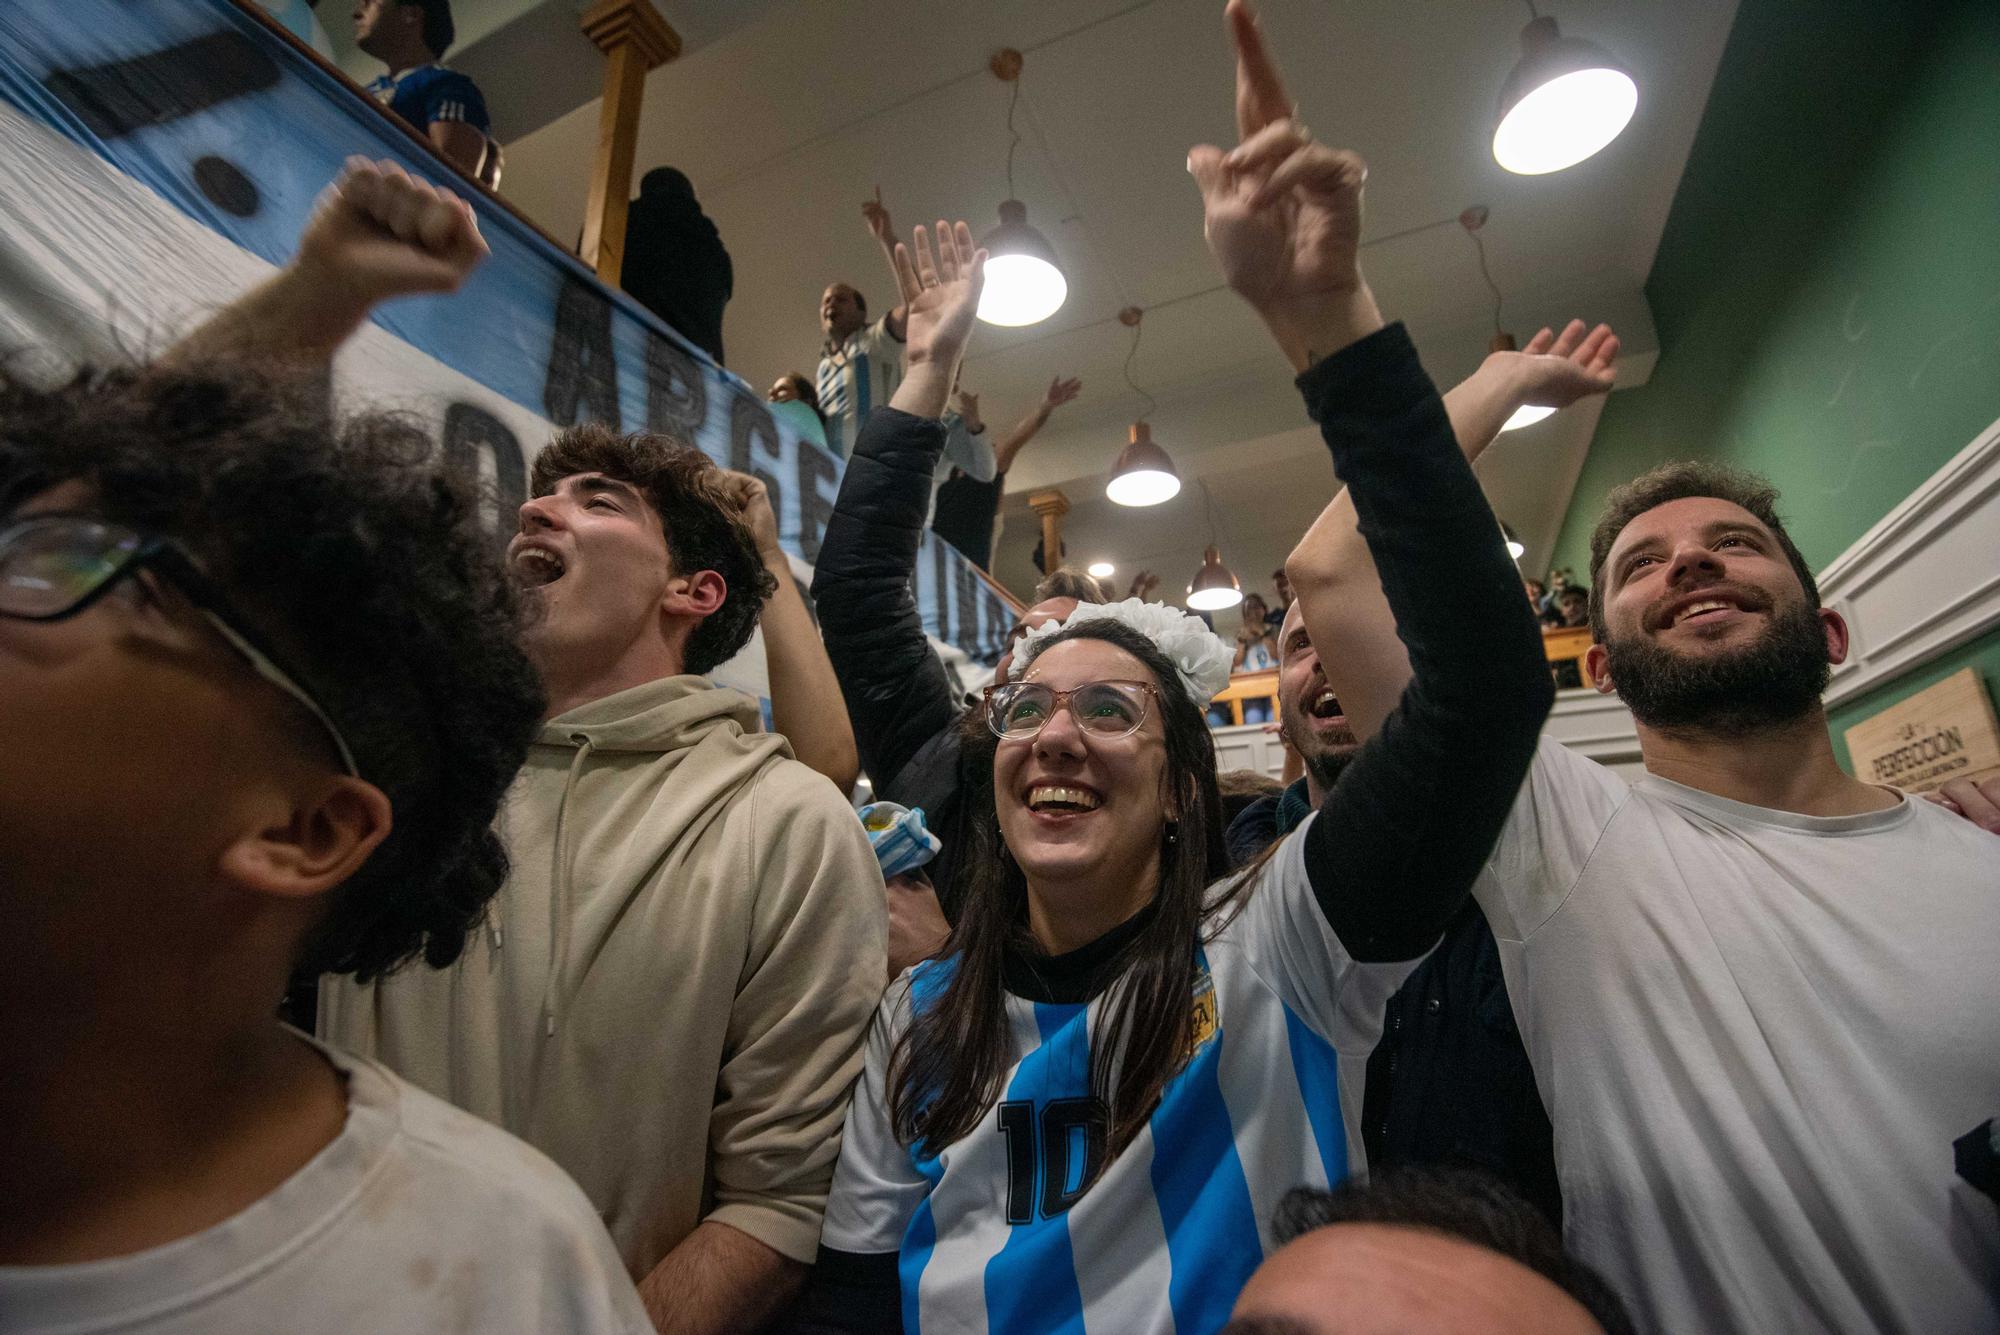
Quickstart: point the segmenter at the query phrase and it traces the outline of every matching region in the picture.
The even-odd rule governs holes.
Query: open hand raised
[[[954,225],[941,220],[935,224],[936,252],[934,256],[930,236],[922,226],[914,230],[912,247],[897,243],[893,256],[903,303],[907,308],[904,360],[911,367],[928,363],[950,370],[962,355],[971,332],[984,279],[986,251],[974,249],[969,226],[962,220]]]
[[[1507,368],[1516,378],[1519,402],[1561,409],[1591,395],[1609,392],[1613,386],[1620,341],[1605,323],[1588,330],[1583,320],[1574,319],[1558,334],[1544,327],[1518,352],[1497,352],[1488,359],[1513,363]]]

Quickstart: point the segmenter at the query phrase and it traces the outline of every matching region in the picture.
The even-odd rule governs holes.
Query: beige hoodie
[[[642,1278],[705,1217],[728,1223],[796,1261],[813,1260],[851,1082],[859,1070],[862,1039],[886,977],[884,886],[864,830],[832,783],[793,759],[783,738],[758,732],[755,703],[696,676],[676,676],[611,695],[546,722],[501,814],[513,871],[461,960],[442,972],[414,964],[375,986],[330,979],[321,986],[319,1033],[329,1041],[380,1060],[407,1079],[527,1140],[572,1174],[601,1214],[635,1279]]]

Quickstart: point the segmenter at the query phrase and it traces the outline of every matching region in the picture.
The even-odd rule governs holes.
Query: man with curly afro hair
[[[756,702],[704,676],[746,645],[775,586],[775,528],[753,480],[724,472],[691,444],[588,422],[559,432],[537,457],[506,567],[529,612],[523,643],[549,701],[499,825],[514,863],[487,922],[448,969],[410,968],[376,981],[330,976],[320,989],[320,1036],[378,1059],[418,1085],[523,1137],[569,1171],[598,1209],[655,1320],[664,1330],[754,1329],[801,1281],[812,1259],[861,1042],[886,974],[886,896],[869,841],[841,792],[760,727]],[[385,298],[453,286],[485,251],[465,204],[386,165],[354,164],[327,195],[289,268],[215,321],[199,345],[277,346],[323,358]]]
[[[509,867],[491,822],[540,720],[544,695],[518,643],[517,600],[476,527],[473,499],[432,464],[432,442],[393,418],[332,419],[322,388],[225,362],[183,358],[171,364],[43,379],[0,368],[0,1054],[0,1307],[8,1330],[139,1328],[157,1332],[435,1330],[636,1332],[647,1328],[638,1297],[592,1205],[544,1155],[368,1061],[281,1026],[277,1005],[296,969],[371,980],[414,958],[439,967],[457,958]]]

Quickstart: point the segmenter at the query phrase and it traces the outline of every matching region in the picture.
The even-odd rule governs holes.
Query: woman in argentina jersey
[[[941,957],[906,973],[890,990],[873,1025],[826,1214],[820,1259],[796,1329],[924,1332],[1214,1332],[1267,1249],[1272,1208],[1291,1185],[1335,1183],[1361,1167],[1361,1082],[1386,1001],[1462,903],[1525,775],[1553,690],[1537,633],[1510,561],[1437,396],[1400,326],[1385,328],[1357,268],[1360,162],[1317,145],[1291,122],[1247,13],[1231,6],[1239,48],[1240,158],[1198,148],[1189,161],[1205,196],[1208,235],[1226,274],[1278,334],[1349,491],[1414,672],[1413,683],[1316,814],[1243,874],[1226,878],[1214,753],[1202,711],[1227,673],[1228,650],[1193,618],[1155,603],[1087,607],[1021,642],[1013,681],[989,689],[963,740],[993,786],[961,864],[965,904]],[[908,436],[882,446],[924,457],[958,352],[951,309],[977,297],[980,266],[968,254],[941,259],[911,311],[913,366],[935,363],[936,392],[908,389],[864,431]],[[1309,630],[1329,584],[1295,578]]]

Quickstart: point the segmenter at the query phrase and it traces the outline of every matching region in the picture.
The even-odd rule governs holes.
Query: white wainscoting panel
[[[1823,601],[1847,618],[1853,641],[1847,661],[1836,669],[1825,701],[1832,708],[1885,684],[2000,625],[2000,422],[1995,422],[1818,575]]]
[[[1218,772],[1245,769],[1265,775],[1274,780],[1280,778],[1284,761],[1283,748],[1278,738],[1264,731],[1265,725],[1260,723],[1214,727],[1211,731],[1216,753]]]

